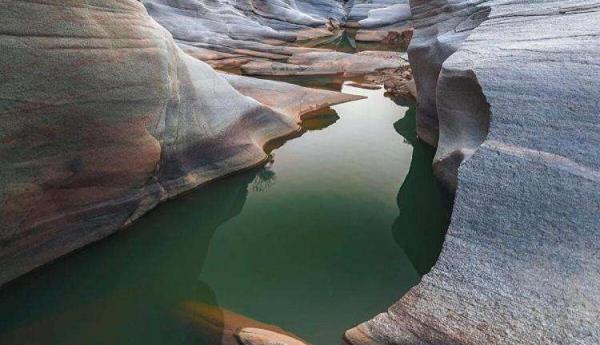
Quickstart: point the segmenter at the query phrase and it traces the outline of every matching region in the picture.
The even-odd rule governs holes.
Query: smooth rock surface
[[[282,105],[274,101],[269,105],[283,111],[278,111],[240,93],[207,65],[186,54],[178,47],[170,34],[150,17],[141,3],[133,0],[98,0],[86,2],[49,0],[41,2],[9,1],[0,4],[0,154],[0,285],[46,262],[108,235],[129,224],[160,202],[218,177],[259,164],[268,158],[262,148],[268,141],[298,131],[302,107],[325,106],[356,99],[351,95],[287,86],[288,96],[302,96],[306,102],[301,106]],[[272,87],[272,83],[255,81],[256,86]]]
[[[294,0],[290,1],[220,0],[210,3],[199,0],[144,0],[143,2],[153,18],[171,32],[179,46],[187,53],[219,69],[237,72],[242,67],[248,65],[245,70],[256,71],[259,65],[262,76],[272,63],[275,71],[268,74],[281,75],[287,70],[291,71],[291,75],[298,75],[304,67],[295,65],[291,60],[294,56],[310,52],[332,53],[329,49],[308,48],[309,42],[341,39],[343,31],[341,27],[348,23],[349,18],[360,19],[355,25],[361,29],[361,37],[372,40],[375,36],[384,34],[381,40],[385,43],[398,44],[392,40],[407,30],[407,20],[410,16],[410,9],[406,0],[380,0],[367,4],[362,2],[334,0]],[[306,74],[315,75],[314,71]]]
[[[457,188],[452,220],[440,258],[430,273],[420,283],[386,312],[346,333],[347,340],[355,345],[384,344],[594,344],[600,343],[600,185],[600,58],[600,8],[599,1],[435,1],[413,0],[411,4],[416,26],[415,38],[409,52],[418,89],[420,136],[438,146],[435,171],[449,189]]]
[[[368,17],[364,19],[359,21],[360,27],[368,29],[371,28],[376,28],[403,22],[405,22],[411,18],[411,12],[409,4],[395,4],[384,8],[373,9],[368,12]]]
[[[369,28],[383,27],[388,25],[405,23],[410,18],[410,9],[408,0],[352,0],[349,9],[347,19],[350,22],[356,22],[358,27]]]
[[[277,344],[286,345],[306,345],[307,343],[303,341],[297,336],[275,325],[265,323],[245,316],[226,309],[216,307],[202,303],[193,301],[188,301],[183,303],[177,312],[183,323],[189,324],[191,328],[195,331],[202,341],[207,344],[228,345],[273,345]]]
[[[295,338],[272,331],[259,328],[242,328],[236,332],[236,336],[243,345],[306,345],[307,343]]]

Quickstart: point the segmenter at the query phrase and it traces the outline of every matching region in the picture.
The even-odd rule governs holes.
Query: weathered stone
[[[286,113],[279,112],[241,94],[207,65],[186,54],[177,46],[169,33],[148,16],[142,4],[133,0],[99,0],[91,2],[68,2],[53,0],[41,2],[10,1],[0,3],[0,191],[0,284],[53,259],[105,236],[132,222],[161,201],[216,178],[263,162],[268,158],[262,147],[270,140],[299,130],[300,115],[292,107],[280,106]],[[339,94],[296,87],[288,90],[296,95],[306,95],[307,107],[333,104],[356,98]],[[257,82],[257,87],[269,88],[273,84]]]
[[[302,121],[304,115],[319,109],[324,109],[337,104],[366,98],[362,96],[347,94],[331,91],[307,88],[287,83],[253,78],[235,75],[223,74],[222,76],[236,89],[244,95],[249,96],[258,101],[262,104],[280,113]]]
[[[376,28],[399,23],[407,21],[411,16],[410,6],[405,3],[400,4],[396,4],[383,8],[373,9],[368,12],[368,17],[358,22],[361,28]]]
[[[242,66],[241,70],[243,74],[252,75],[273,75],[277,76],[314,75],[333,75],[356,76],[372,73],[386,69],[397,69],[407,67],[409,64],[404,53],[379,51],[366,51],[355,54],[351,54],[340,52],[314,52],[295,54],[288,59],[286,63],[263,61],[253,61]]]
[[[408,0],[354,0],[349,7],[350,8],[347,19],[351,23],[357,23],[354,25],[349,25],[361,28],[375,28],[387,26],[394,24],[401,24],[407,21],[410,17],[410,8],[408,4]]]
[[[198,47],[228,53],[239,53],[255,57],[261,55],[271,60],[270,54],[289,55],[301,48],[283,46],[284,43],[332,34],[326,27],[332,20],[341,22],[346,14],[341,2],[334,0],[294,0],[287,2],[242,0],[238,1],[221,0],[211,5],[199,0],[143,0],[150,15],[170,32],[178,43],[191,47]]]
[[[435,1],[415,0],[411,2],[417,32],[409,51],[419,96],[419,134],[430,142],[439,144],[434,170],[450,190],[457,187],[451,224],[438,262],[419,284],[386,312],[348,332],[345,337],[354,344],[594,344],[600,343],[600,244],[598,240],[600,219],[600,49],[600,4],[596,1],[547,1],[525,2],[488,1]]]

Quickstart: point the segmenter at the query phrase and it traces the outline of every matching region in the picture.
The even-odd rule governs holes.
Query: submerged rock
[[[205,343],[213,345],[239,345],[240,343],[244,345],[306,345],[308,344],[295,335],[284,330],[277,326],[261,322],[225,309],[197,302],[189,301],[183,304],[178,312],[184,323],[188,323],[196,333],[197,337]]]
[[[527,2],[485,1],[416,1],[412,2],[416,31],[409,53],[418,90],[419,136],[438,147],[435,162],[435,172],[448,189],[456,190],[452,220],[439,261],[422,281],[386,312],[346,333],[347,340],[356,345],[377,344],[600,344],[600,265],[599,254],[600,194],[600,132],[598,125],[600,118],[600,10],[597,1],[549,1]]]
[[[307,343],[292,337],[271,331],[263,329],[257,328],[242,328],[236,332],[236,336],[243,345],[307,345]]]
[[[67,3],[51,0],[43,3],[15,1],[0,3],[0,68],[3,72],[0,83],[0,284],[66,253],[106,236],[129,224],[160,202],[218,177],[259,164],[268,158],[262,147],[270,140],[298,131],[302,109],[334,104],[355,99],[338,93],[287,87],[291,95],[305,95],[306,104],[299,108],[278,104],[275,100],[267,106],[238,92],[230,83],[204,63],[186,54],[178,47],[170,34],[150,17],[141,3],[133,0],[99,0],[92,3]],[[273,83],[255,81],[256,87],[271,88]]]

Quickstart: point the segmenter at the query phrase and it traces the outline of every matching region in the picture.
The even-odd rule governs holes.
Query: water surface
[[[0,290],[0,344],[211,344],[197,327],[181,314],[182,306],[191,302],[217,306],[259,321],[278,325],[316,345],[339,344],[343,331],[383,311],[413,285],[430,269],[440,250],[447,217],[431,173],[432,150],[417,141],[414,131],[414,111],[397,105],[383,95],[383,90],[365,90],[344,85],[344,92],[366,95],[368,99],[336,106],[325,116],[305,122],[307,133],[274,150],[273,161],[266,167],[245,172],[217,181],[158,207],[126,230],[63,258],[15,281]]]

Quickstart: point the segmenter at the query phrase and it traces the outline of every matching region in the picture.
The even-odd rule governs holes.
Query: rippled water
[[[0,290],[0,344],[219,344],[223,330],[205,328],[202,323],[211,315],[219,323],[234,313],[266,323],[274,324],[317,345],[339,344],[342,331],[385,310],[428,271],[440,251],[447,216],[431,173],[433,150],[416,141],[414,111],[398,105],[383,96],[383,90],[365,90],[344,85],[344,92],[366,95],[368,99],[336,106],[326,115],[305,122],[307,133],[274,150],[272,163],[266,167],[238,174],[210,184],[194,192],[158,207],[125,231],[81,250],[17,280]]]

